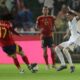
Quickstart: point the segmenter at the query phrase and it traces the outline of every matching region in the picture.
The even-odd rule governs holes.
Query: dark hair
[[[9,20],[9,21],[13,19],[13,16],[12,15],[8,13],[9,14],[0,15],[0,20]]]

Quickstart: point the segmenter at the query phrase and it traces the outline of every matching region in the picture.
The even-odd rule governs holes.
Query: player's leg
[[[53,68],[55,68],[55,53],[54,49],[55,45],[54,44],[53,39],[54,38],[50,37],[48,39],[48,43],[47,41],[48,45],[49,49],[50,47],[51,53],[52,65]]]
[[[52,68],[56,68],[55,61],[55,52],[53,47],[51,47],[50,50],[51,50],[51,54],[52,64]]]
[[[51,47],[51,56],[53,68],[55,65],[55,53],[53,47]]]
[[[75,67],[74,67],[71,56],[69,52],[69,50],[73,51],[74,49],[75,44],[72,44],[68,47],[63,49],[63,53],[64,53],[70,65],[70,71],[73,72],[74,72]]]
[[[60,45],[55,48],[55,51],[61,63],[61,66],[56,70],[60,71],[67,68],[66,64],[65,63],[64,57],[61,50],[64,48],[62,47],[66,47],[68,42],[67,40],[66,42],[64,42],[60,44],[58,44]]]
[[[20,56],[21,54],[22,59],[26,65],[29,65],[30,64],[27,56],[25,56],[24,52],[22,50],[21,46],[17,45],[15,45],[16,47],[16,51]]]
[[[31,70],[33,73],[37,71],[32,69],[35,69],[33,68],[37,66],[37,63],[32,63],[31,65],[27,57],[27,55],[26,57],[23,51],[21,51],[17,54],[21,55],[22,59],[27,66],[29,70]]]
[[[58,45],[55,49],[55,51],[61,63],[61,66],[56,70],[59,71],[60,71],[67,68],[67,66],[66,66],[64,58],[61,50],[59,46]]]
[[[38,65],[36,63],[30,64],[30,63],[27,57],[24,53],[22,49],[19,45],[16,45],[16,51],[22,58],[22,59],[27,66],[29,70],[31,70],[33,71],[31,72],[36,72],[34,71],[32,69]]]
[[[47,71],[50,67],[49,68],[48,56],[47,51],[47,47],[46,47],[44,48],[43,49],[43,55],[46,65],[46,66]]]
[[[63,52],[65,55],[70,65],[73,66],[72,59],[70,54],[68,48],[64,48],[63,51]]]
[[[24,70],[22,69],[16,56],[16,54],[11,55],[9,56],[12,57],[14,63],[17,68],[20,72],[21,74],[24,73]]]
[[[19,71],[23,73],[23,68],[22,70],[18,60],[16,56],[15,49],[14,45],[10,45],[12,46],[6,46],[2,48],[4,52],[6,52],[7,55],[11,57],[12,57],[13,60],[15,65]]]
[[[15,54],[9,56],[12,57],[13,60],[15,65],[16,65],[17,69],[19,69],[20,71],[21,68],[18,60]]]
[[[41,42],[42,42],[43,53],[43,57],[45,61],[46,65],[46,68],[47,70],[50,69],[48,60],[47,47],[47,38],[43,38]]]
[[[55,49],[55,51],[61,63],[61,65],[64,65],[62,66],[66,65],[65,62],[64,57],[62,53],[61,48],[58,46],[56,46]]]

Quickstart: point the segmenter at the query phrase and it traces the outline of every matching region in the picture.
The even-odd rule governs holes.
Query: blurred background
[[[43,6],[48,6],[48,7],[50,11],[50,13],[48,14],[55,16],[56,16],[56,32],[54,34],[54,42],[56,45],[64,41],[63,38],[64,34],[65,35],[67,27],[68,27],[67,23],[67,19],[66,19],[65,15],[64,15],[67,9],[66,7],[69,7],[74,10],[78,12],[80,12],[80,0],[0,0],[0,18],[2,14],[6,14],[7,12],[11,14],[13,18],[12,23],[13,21],[14,28],[17,32],[27,35],[36,36],[38,33],[39,35],[39,32],[35,30],[35,26],[37,17],[41,15],[42,14],[42,10]],[[73,58],[74,62],[80,62],[80,48],[79,46],[75,52],[71,54]],[[38,35],[37,37],[39,37]],[[32,39],[31,37],[30,39]]]
[[[37,17],[41,15],[42,13],[42,7],[44,6],[48,6],[50,10],[50,14],[56,16],[57,19],[56,20],[57,29],[58,31],[62,31],[65,32],[67,26],[66,21],[64,14],[64,13],[66,10],[66,6],[69,7],[74,10],[80,12],[80,0],[0,0],[0,17],[2,13],[3,14],[4,14],[8,12],[11,13],[14,19],[13,21],[15,26],[15,29],[20,32],[23,31],[21,32],[28,31],[35,31],[35,30],[34,28]]]

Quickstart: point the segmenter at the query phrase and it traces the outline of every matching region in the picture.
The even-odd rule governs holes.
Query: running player
[[[54,26],[55,22],[55,17],[50,15],[48,15],[49,11],[48,7],[43,7],[42,11],[43,15],[42,15],[37,18],[37,22],[35,23],[38,25],[36,25],[40,32],[41,36],[42,45],[43,51],[44,55],[43,53],[44,61],[45,59],[47,69],[49,69],[50,68],[48,60],[47,47],[49,47],[51,51],[51,56],[53,64],[52,66],[54,67],[55,65],[55,56],[53,55],[55,55],[53,47],[54,47],[53,36],[52,34],[54,33],[52,33],[55,25]]]
[[[62,43],[58,45],[55,49],[56,52],[61,62],[61,66],[56,70],[60,71],[67,68],[66,64],[65,63],[64,58],[61,51],[62,48],[63,52],[67,59],[70,65],[70,71],[73,72],[74,72],[75,67],[74,66],[72,62],[71,56],[70,55],[68,51],[68,47],[74,43],[78,37],[76,25],[77,23],[77,17],[75,17],[75,14],[69,11],[67,15],[68,22],[69,28],[68,34],[70,30],[71,35],[68,41]],[[68,35],[67,33],[66,38]]]
[[[7,15],[2,15],[0,18],[0,45],[5,53],[9,56],[12,57],[12,58],[14,62],[14,63],[18,69],[19,69],[20,73],[24,73],[24,70],[22,69],[21,68],[16,55],[17,54],[21,55],[21,57],[22,59],[29,69],[33,71],[32,69],[37,65],[35,64],[30,64],[28,59],[27,56],[26,57],[23,51],[21,46],[17,45],[14,41],[12,37],[12,33],[19,36],[19,35],[15,30],[14,32],[13,26],[10,21],[11,18],[9,14],[5,14]],[[9,19],[9,17],[10,17],[10,18]]]

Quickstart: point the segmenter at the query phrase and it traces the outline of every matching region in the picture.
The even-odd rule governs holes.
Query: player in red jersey
[[[28,69],[30,69],[33,73],[33,71],[36,72],[32,69],[38,64],[34,63],[36,64],[30,64],[28,59],[27,56],[26,57],[23,51],[21,46],[17,45],[14,41],[12,37],[12,33],[16,35],[20,35],[15,31],[14,30],[12,27],[13,26],[9,20],[8,22],[9,18],[9,15],[4,15],[6,16],[1,16],[0,21],[0,44],[4,52],[6,52],[8,56],[12,57],[15,65],[16,65],[16,66],[20,71],[20,73],[24,73],[24,70],[22,69],[21,68],[16,55],[17,54],[21,55],[21,57],[25,64],[27,65]]]
[[[50,68],[48,60],[47,47],[49,47],[51,51],[51,56],[53,64],[53,68],[55,65],[55,58],[54,54],[55,56],[54,52],[54,48],[52,47],[54,47],[53,36],[53,31],[55,24],[54,26],[55,22],[55,17],[47,14],[49,13],[48,7],[43,7],[42,12],[44,14],[38,17],[36,22],[36,26],[40,31],[42,43],[42,45],[44,56],[43,54],[44,58],[45,62],[46,62],[47,68],[48,70]]]

